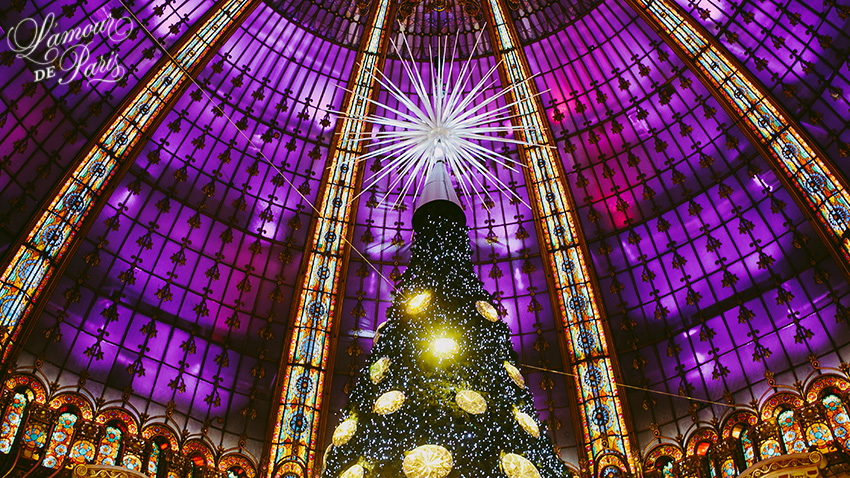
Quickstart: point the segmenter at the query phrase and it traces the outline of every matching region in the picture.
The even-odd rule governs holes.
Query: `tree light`
[[[458,346],[454,339],[443,337],[445,338],[439,338],[433,341],[431,347],[432,352],[437,358],[442,359],[450,358],[453,355],[458,351]]]
[[[408,301],[407,305],[407,309],[409,313],[413,314],[421,312],[430,302],[431,298],[431,292],[425,291],[418,294]]]

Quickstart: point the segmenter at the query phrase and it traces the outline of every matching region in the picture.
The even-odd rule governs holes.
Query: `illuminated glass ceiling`
[[[190,85],[154,130],[74,254],[39,317],[18,364],[25,369],[39,359],[46,379],[74,389],[83,380],[88,394],[109,403],[128,393],[130,408],[153,419],[170,415],[175,429],[206,436],[217,449],[243,448],[259,462],[275,411],[274,392],[302,253],[336,120],[326,109],[339,109],[367,17],[353,3],[263,2],[217,49],[198,77],[203,89]],[[848,283],[804,213],[733,120],[685,64],[625,1],[529,1],[511,12],[549,119],[590,251],[623,376],[628,385],[744,404],[768,391],[767,376],[788,385],[809,375],[811,354],[827,367],[850,360]],[[680,3],[755,74],[847,175],[850,154],[847,11],[828,3],[700,0]],[[126,84],[33,84],[30,65],[0,52],[0,200],[12,207],[0,209],[0,251],[5,252],[81,148],[162,54],[142,32],[116,47],[131,74]],[[499,297],[523,364],[564,370],[562,349],[532,211],[501,192],[492,205],[465,197],[475,263],[487,289]],[[327,424],[331,427],[389,305],[393,282],[409,259],[412,208],[378,206],[368,191],[357,204],[352,243],[366,258],[353,253],[347,271]],[[723,414],[722,406],[690,408],[684,400],[633,390],[625,394],[641,451],[657,436],[687,435],[695,422]],[[563,458],[575,465],[578,455],[567,381],[558,374],[530,373],[527,378]],[[422,2],[405,22],[421,60],[435,35],[460,30],[467,49],[483,25],[455,3],[436,13]],[[135,1],[132,11],[169,47],[211,6],[206,1]],[[55,14],[69,27],[115,9],[114,2],[71,3],[38,0],[0,14],[4,31],[25,17]],[[524,175],[497,168],[498,176],[527,198]],[[488,36],[475,62],[484,73],[495,64]],[[383,72],[403,83],[399,62],[391,53]],[[381,169],[378,161],[368,161],[364,182]],[[109,48],[95,40],[92,51]]]

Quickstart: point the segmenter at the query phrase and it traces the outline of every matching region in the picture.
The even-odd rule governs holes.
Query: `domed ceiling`
[[[210,50],[195,78],[138,144],[127,173],[119,176],[78,245],[70,250],[56,285],[47,289],[15,366],[38,374],[56,390],[84,390],[97,406],[119,404],[144,420],[166,423],[185,438],[201,437],[218,453],[239,448],[259,465],[266,463],[301,272],[331,147],[346,86],[355,68],[370,6],[344,1],[272,0],[252,3],[250,13]],[[580,223],[623,381],[632,388],[621,389],[638,456],[663,437],[670,442],[727,411],[723,405],[761,399],[774,382],[789,385],[806,378],[814,363],[833,368],[850,359],[848,280],[798,199],[745,134],[742,125],[628,1],[521,0],[510,13],[551,128]],[[89,46],[94,56],[114,49],[129,75],[117,83],[33,81],[33,63],[0,53],[0,203],[0,252],[6,253],[77,157],[164,54],[144,30],[138,28],[122,43],[96,37]],[[835,2],[679,0],[680,4],[755,76],[846,176],[850,173],[850,109],[848,9]],[[556,372],[568,370],[559,306],[552,301],[545,246],[541,247],[534,211],[492,183],[493,203],[463,196],[478,275],[500,304],[522,364],[553,371],[524,370],[561,458],[577,467],[581,458],[572,378]],[[394,282],[410,259],[412,197],[403,198],[388,177],[364,193],[354,209],[350,260],[340,281],[341,295],[323,427],[332,430],[391,301]],[[393,43],[406,31],[421,72],[427,71],[428,48],[442,35],[460,33],[461,52],[468,55],[486,21],[464,2],[410,4],[408,18],[390,21]],[[167,48],[177,44],[216,3],[193,0],[137,0],[128,4],[134,18]],[[125,13],[119,3],[36,0],[3,7],[0,23],[5,33],[25,18],[56,16],[63,28]],[[480,76],[499,63],[487,31],[472,60]],[[531,205],[524,173],[487,165]],[[392,44],[381,71],[404,89],[411,90]],[[364,162],[362,185],[383,169],[379,159]],[[520,159],[517,148],[484,141],[481,145]],[[720,403],[694,404],[678,394]],[[502,78],[493,74],[492,93],[502,88]]]

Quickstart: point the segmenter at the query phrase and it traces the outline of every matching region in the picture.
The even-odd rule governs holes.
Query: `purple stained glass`
[[[798,0],[786,2],[771,1],[738,9],[725,8],[725,3],[719,0],[706,0],[698,6],[677,0],[680,5],[716,34],[719,41],[727,46],[730,52],[746,65],[752,74],[762,81],[778,100],[794,114],[795,118],[831,157],[846,157],[850,152],[847,148],[850,141],[850,119],[844,112],[849,101],[844,93],[850,81],[850,76],[833,54],[837,45],[847,42],[850,38],[843,25],[847,14],[837,5],[824,5]],[[821,87],[816,80],[822,76],[831,78],[828,87]],[[835,162],[846,175],[849,170],[843,162]],[[754,23],[765,27],[757,32],[749,27]],[[804,110],[796,106],[804,97],[807,106]],[[716,30],[714,25],[724,25]]]

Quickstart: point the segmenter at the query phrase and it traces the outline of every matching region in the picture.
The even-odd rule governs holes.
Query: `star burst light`
[[[371,78],[385,89],[399,104],[398,108],[375,100],[357,91],[347,90],[352,96],[352,101],[364,101],[380,107],[390,116],[370,115],[347,115],[342,112],[334,112],[345,118],[366,122],[380,127],[378,131],[365,130],[353,134],[353,143],[369,143],[374,149],[354,160],[359,162],[378,157],[390,159],[360,194],[394,173],[390,186],[380,203],[401,183],[402,189],[397,202],[404,198],[419,178],[418,185],[413,191],[413,201],[417,198],[428,175],[437,164],[445,162],[458,179],[458,183],[467,198],[472,191],[481,201],[482,195],[491,200],[490,194],[481,177],[487,178],[525,204],[522,198],[511,188],[507,186],[488,167],[489,161],[516,172],[521,163],[481,145],[480,140],[521,145],[525,147],[550,147],[521,139],[535,137],[527,133],[534,128],[527,125],[515,126],[510,122],[521,115],[511,115],[510,110],[520,103],[507,97],[534,77],[529,78],[493,93],[489,90],[497,81],[492,78],[502,61],[495,65],[474,84],[472,78],[478,66],[471,61],[480,44],[483,27],[466,61],[455,63],[459,34],[455,38],[452,54],[448,56],[449,38],[440,39],[436,59],[429,46],[429,81],[425,80],[412,60],[413,55],[403,30],[400,39],[411,60],[406,59],[396,42],[392,42],[413,90],[409,95],[382,72],[370,72]],[[505,105],[499,106],[498,101],[504,98]],[[525,134],[517,135],[518,130],[523,130]]]

